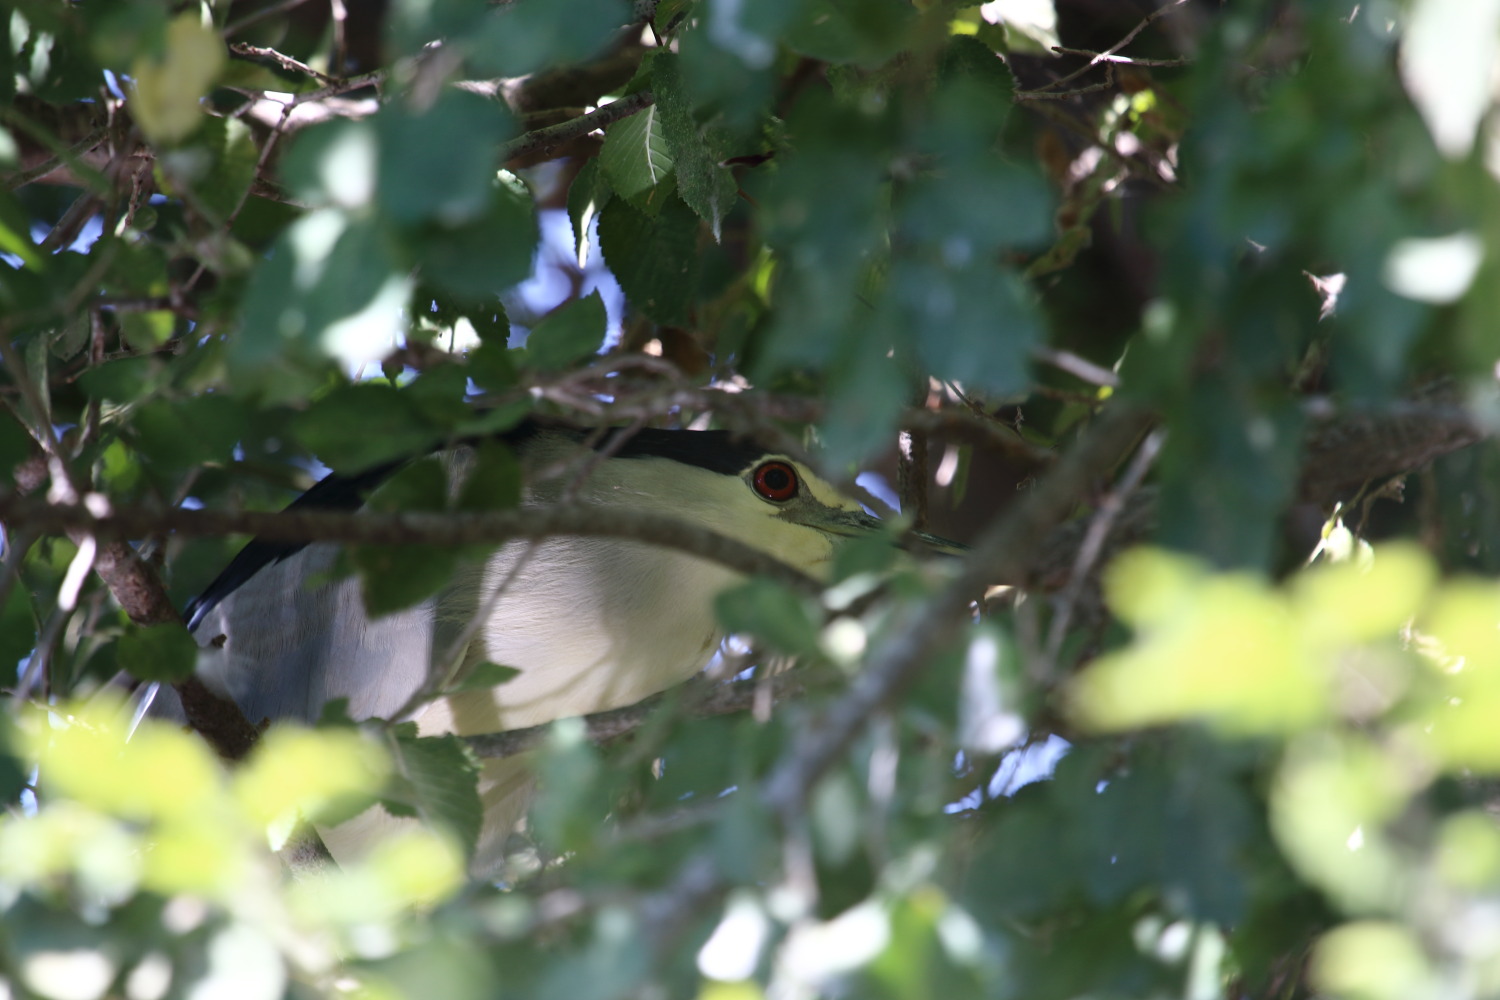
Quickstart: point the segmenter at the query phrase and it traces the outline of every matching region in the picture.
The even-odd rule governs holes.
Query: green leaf
[[[464,436],[482,438],[486,436],[500,434],[512,429],[531,413],[533,408],[532,401],[529,396],[499,405],[477,410],[475,417],[456,428],[456,432]]]
[[[254,179],[260,152],[250,128],[239,118],[208,118],[201,132],[200,141],[212,151],[214,159],[208,172],[193,188],[201,204],[221,220],[228,218],[246,197]],[[244,62],[232,62],[231,66],[245,66]]]
[[[45,259],[32,241],[29,234],[30,224],[26,213],[8,190],[0,192],[0,252],[12,254],[20,258],[25,267],[40,270],[46,269]]]
[[[794,51],[813,58],[834,63],[853,63],[866,68],[878,67],[907,45],[915,29],[916,9],[904,0],[865,0],[853,8],[832,0],[811,0],[802,6],[800,15],[785,33],[784,40]]]
[[[601,172],[598,157],[589,160],[578,172],[569,188],[567,203],[567,210],[573,233],[575,250],[579,268],[585,267],[588,241],[588,228],[613,195],[613,191]]]
[[[10,752],[10,748],[17,745],[14,728],[8,716],[0,715],[0,802],[9,805],[16,803],[24,789],[29,785],[28,768],[23,766],[21,761]]]
[[[129,357],[111,361],[85,370],[80,377],[80,384],[93,399],[118,403],[134,402],[147,395],[166,374],[164,367],[159,359],[152,357]]]
[[[169,310],[151,310],[126,313],[120,317],[121,334],[129,347],[138,352],[150,352],[164,344],[173,336],[177,316]]]
[[[510,77],[522,76],[553,64],[583,63],[600,51],[620,27],[634,19],[631,5],[621,0],[519,0],[499,7],[476,31],[467,34],[471,64],[487,75]]]
[[[601,831],[599,819],[607,812],[610,798],[608,775],[599,750],[587,740],[582,720],[570,718],[555,723],[550,731],[548,742],[538,759],[539,790],[530,814],[530,824],[544,844],[554,851],[574,851],[586,849],[597,840]]]
[[[249,431],[249,415],[242,403],[225,395],[217,394],[191,397],[172,401],[158,399],[146,402],[133,415],[131,425],[137,436],[136,444],[143,457],[169,467],[187,467],[231,462],[234,448]],[[191,427],[191,434],[183,431]]]
[[[468,354],[469,375],[479,387],[490,392],[501,392],[514,388],[520,376],[516,358],[524,351],[511,351],[502,344],[484,342]]]
[[[665,136],[660,109],[652,105],[608,127],[599,157],[600,169],[616,194],[625,198],[634,197],[656,186],[672,173],[674,165]]]
[[[452,331],[462,320],[467,320],[482,344],[498,343],[503,350],[510,335],[510,322],[503,303],[497,298],[470,299],[450,292],[440,283],[423,281],[413,292],[413,313],[419,319],[424,317],[444,331]],[[446,341],[439,346],[448,348]]]
[[[482,817],[482,809],[477,786],[479,766],[462,741],[453,734],[435,737],[395,738],[391,743],[397,772],[404,780],[405,804],[415,809],[425,821],[452,831],[471,855],[477,843]]]
[[[723,808],[714,827],[712,843],[715,859],[719,867],[729,878],[742,883],[752,884],[775,869],[774,828],[772,816],[759,797],[742,789],[729,794],[723,801]]]
[[[691,323],[691,309],[697,289],[699,268],[698,239],[698,219],[679,198],[670,198],[653,220],[622,199],[616,198],[607,205],[599,220],[599,241],[605,260],[632,304],[658,323],[685,326]]]
[[[377,512],[390,513],[404,511],[442,511],[446,506],[448,488],[447,475],[441,460],[435,456],[425,456],[406,465],[381,482],[366,500],[365,509]]]
[[[445,689],[444,694],[453,694],[467,691],[486,690],[506,684],[521,674],[519,669],[494,663],[489,661],[483,661],[473,667],[460,678]]]
[[[747,633],[762,639],[778,652],[790,654],[807,654],[817,651],[820,629],[814,608],[809,601],[785,587],[762,578],[757,578],[719,594],[715,601],[715,609],[718,619],[730,633]]]
[[[349,369],[376,361],[390,351],[405,325],[400,309],[410,300],[410,263],[397,258],[393,238],[367,213],[350,215],[335,209],[322,209],[303,216],[278,238],[269,255],[250,277],[239,332],[229,341],[230,384],[273,400],[293,400],[305,397],[321,384],[332,360]]]
[[[366,610],[371,617],[380,617],[414,607],[444,589],[452,580],[464,552],[451,546],[403,545],[370,545],[354,546],[349,549],[349,560],[360,576],[362,597]]]
[[[137,679],[145,681],[177,682],[192,676],[198,653],[198,646],[186,629],[176,623],[143,628],[131,626],[118,641],[117,658],[120,666]]]
[[[318,727],[332,726],[353,727],[359,723],[349,715],[349,699],[345,697],[330,698],[323,704],[316,722]]]
[[[531,366],[541,371],[558,371],[594,354],[601,348],[607,331],[607,315],[600,292],[596,291],[554,310],[533,329],[527,339],[526,352]]]
[[[535,202],[524,182],[508,172],[502,172],[489,183],[489,197],[482,214],[460,225],[447,226],[434,223],[411,234],[410,244],[416,253],[424,280],[469,302],[488,303],[530,275],[540,237]]]
[[[0,609],[0,668],[12,672],[21,660],[32,653],[36,644],[38,623],[32,608],[30,594],[25,586],[13,586],[5,598],[5,603]],[[7,540],[6,561],[23,559],[27,553],[14,550],[17,543],[15,534],[10,534]]]
[[[348,208],[360,208],[368,205],[375,196],[379,178],[380,136],[373,120],[336,119],[301,130],[282,159],[281,172],[288,190],[300,201],[315,207],[341,206]]]
[[[684,89],[677,57],[664,52],[656,55],[651,62],[652,89],[666,142],[675,163],[678,191],[685,203],[709,225],[716,243],[720,238],[722,220],[735,203],[737,185],[729,169],[719,164],[728,156],[727,150],[710,146],[707,132],[698,125]]]
[[[888,289],[904,322],[902,327],[917,336],[916,348],[928,371],[938,377],[980,386],[996,394],[1021,391],[1030,381],[1030,352],[1041,341],[1042,331],[1034,296],[1017,275],[987,262],[974,262],[957,268],[942,261],[900,259],[894,264]]]
[[[452,226],[480,219],[490,201],[495,170],[496,146],[516,131],[502,104],[458,89],[444,89],[434,105],[417,114],[398,101],[384,106],[375,118],[379,146],[378,167],[378,196],[381,207],[393,219],[404,224],[429,220]]]
[[[514,508],[520,503],[523,477],[520,463],[512,449],[501,441],[489,440],[474,444],[472,462],[466,473],[455,504],[455,509],[478,511]]]
[[[335,470],[349,473],[363,471],[383,462],[421,452],[432,446],[439,435],[439,430],[426,424],[413,401],[389,385],[366,382],[337,387],[291,420],[291,432],[306,448]]]
[[[473,411],[465,400],[468,375],[466,367],[455,360],[445,360],[429,366],[399,390],[413,406],[424,422],[433,427],[442,429],[446,435],[472,419]]]
[[[21,462],[37,453],[39,447],[29,432],[15,418],[13,413],[7,412],[0,416],[0,477],[9,482],[11,471]]]

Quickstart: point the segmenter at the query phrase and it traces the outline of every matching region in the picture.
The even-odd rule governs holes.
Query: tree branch
[[[532,131],[507,142],[500,149],[499,160],[505,163],[522,158],[531,157],[632,115],[650,105],[654,98],[650,91],[638,91],[577,118]]]
[[[682,714],[692,718],[706,718],[754,710],[764,697],[763,686],[769,682],[773,685],[773,701],[795,698],[806,690],[803,681],[782,675],[766,680],[758,679],[721,683],[695,679],[680,687],[625,707],[583,716],[588,741],[598,744],[608,743],[639,728],[669,699],[682,701]],[[463,737],[465,743],[482,759],[495,759],[513,756],[537,749],[545,743],[553,723],[545,723],[533,727]]]
[[[1315,401],[1308,406],[1315,416],[1306,437],[1298,495],[1304,501],[1325,504],[1371,480],[1422,467],[1438,457],[1474,444],[1488,436],[1465,407],[1455,402],[1435,399],[1391,403],[1377,410],[1332,412],[1326,401]]]
[[[662,516],[601,506],[573,505],[486,512],[409,512],[387,513],[297,509],[273,513],[172,509],[112,508],[95,494],[83,504],[54,504],[13,495],[0,496],[0,521],[36,534],[82,530],[101,538],[134,538],[161,533],[201,536],[251,534],[268,541],[303,543],[322,541],[349,544],[406,545],[410,544],[455,545],[494,544],[518,538],[542,538],[559,535],[619,537],[652,543],[713,561],[746,574],[766,576],[810,592],[819,588],[813,579],[760,550],[701,526]]]

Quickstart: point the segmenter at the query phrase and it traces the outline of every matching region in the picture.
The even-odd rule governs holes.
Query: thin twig
[[[725,683],[689,682],[681,687],[624,707],[583,716],[587,740],[596,744],[608,743],[638,729],[669,700],[680,702],[682,714],[691,718],[705,718],[751,711],[761,696],[759,679]],[[546,723],[537,726],[495,733],[466,736],[463,741],[481,759],[495,759],[513,756],[544,746],[554,723]],[[783,675],[774,678],[774,700],[780,701],[799,696],[806,690],[801,682]]]
[[[4,177],[4,187],[8,190],[16,190],[43,177],[68,164],[97,145],[104,137],[107,132],[106,127],[100,126],[93,129],[82,138],[66,149],[27,169]]]
[[[1109,57],[1116,54],[1133,40],[1148,26],[1171,10],[1184,4],[1188,0],[1171,0],[1146,16],[1120,40],[1104,52],[1094,54],[1088,63],[1073,72],[1030,91],[1015,93],[1015,100],[1036,99],[1055,99],[1061,96],[1071,96],[1104,88],[1099,86],[1083,88],[1063,94],[1049,94],[1049,92],[1065,86],[1100,64],[1105,64],[1109,70]]]
[[[1108,53],[1098,53],[1091,50],[1054,46],[1051,51],[1067,55],[1091,56],[1098,62],[1105,62],[1126,65],[1133,65],[1151,67],[1180,67],[1189,65],[1190,61],[1184,58],[1167,59],[1137,58],[1116,55]]]
[[[285,70],[312,77],[325,85],[340,82],[334,77],[321,72],[306,64],[275,49],[241,42],[230,43],[229,48],[232,53],[249,58],[269,59]]]
[[[1044,654],[1050,678],[1056,676],[1055,668],[1079,598],[1091,576],[1115,523],[1129,499],[1139,487],[1158,454],[1165,439],[1165,431],[1157,430],[1147,435],[1117,486],[1102,499],[1077,552],[1068,583],[1059,597],[1050,626]]]
[[[1014,94],[1014,100],[1018,102],[1032,100],[1063,100],[1092,93],[1107,91],[1114,89],[1115,83],[1112,66],[1106,66],[1106,78],[1099,83],[1064,91],[1019,91]]]
[[[501,146],[498,159],[502,162],[537,154],[639,112],[653,102],[651,91],[638,91],[580,117],[529,132],[510,141]]]
[[[1049,347],[1040,347],[1033,350],[1033,356],[1038,360],[1076,377],[1080,380],[1097,386],[1115,388],[1120,385],[1120,379],[1114,371],[1098,365],[1072,352]]]
[[[283,132],[295,106],[295,101],[285,104],[280,118],[269,134],[258,156],[253,176],[259,178],[265,169],[272,151]],[[252,193],[253,184],[240,192],[233,207],[225,220],[223,228],[226,233],[230,230]],[[173,297],[180,299],[192,291],[207,271],[207,262],[201,260],[183,286],[180,293],[175,293]]]
[[[48,253],[70,246],[74,242],[86,223],[102,203],[102,199],[90,191],[82,191],[39,245],[42,251]]]

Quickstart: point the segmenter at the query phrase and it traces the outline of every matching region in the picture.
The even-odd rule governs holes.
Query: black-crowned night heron
[[[715,596],[737,580],[735,572],[708,560],[634,540],[569,536],[506,543],[418,607],[375,619],[365,614],[358,578],[321,580],[337,559],[335,545],[250,543],[189,608],[189,624],[201,646],[197,672],[208,684],[232,696],[253,723],[266,718],[316,719],[329,699],[346,698],[352,718],[388,717],[404,708],[457,644],[461,670],[485,661],[519,668],[519,675],[499,687],[440,696],[409,713],[421,733],[479,734],[521,728],[632,704],[691,677],[709,662],[724,636],[713,611]],[[529,422],[506,436],[526,473],[523,507],[571,501],[658,513],[706,527],[749,544],[815,577],[824,575],[840,538],[874,530],[880,523],[801,463],[723,432],[644,430],[597,435]],[[524,759],[486,760],[479,783],[486,815],[473,869],[490,871],[529,798],[530,779]],[[298,504],[355,507],[391,468],[352,478],[332,476],[315,487]],[[378,826],[396,821],[378,807],[324,835],[336,857],[355,854]],[[463,479],[466,450],[445,453],[452,481]],[[154,712],[179,714],[172,691],[163,689]]]

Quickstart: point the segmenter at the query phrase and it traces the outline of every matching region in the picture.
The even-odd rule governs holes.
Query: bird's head
[[[890,525],[867,513],[861,505],[799,460],[731,437],[722,432],[643,431],[630,438],[594,477],[595,489],[607,489],[610,500],[697,522],[720,533],[760,549],[814,577],[825,577],[838,546],[847,540],[889,531]],[[899,539],[905,547],[949,554],[961,552],[964,547],[936,536],[911,531]]]

